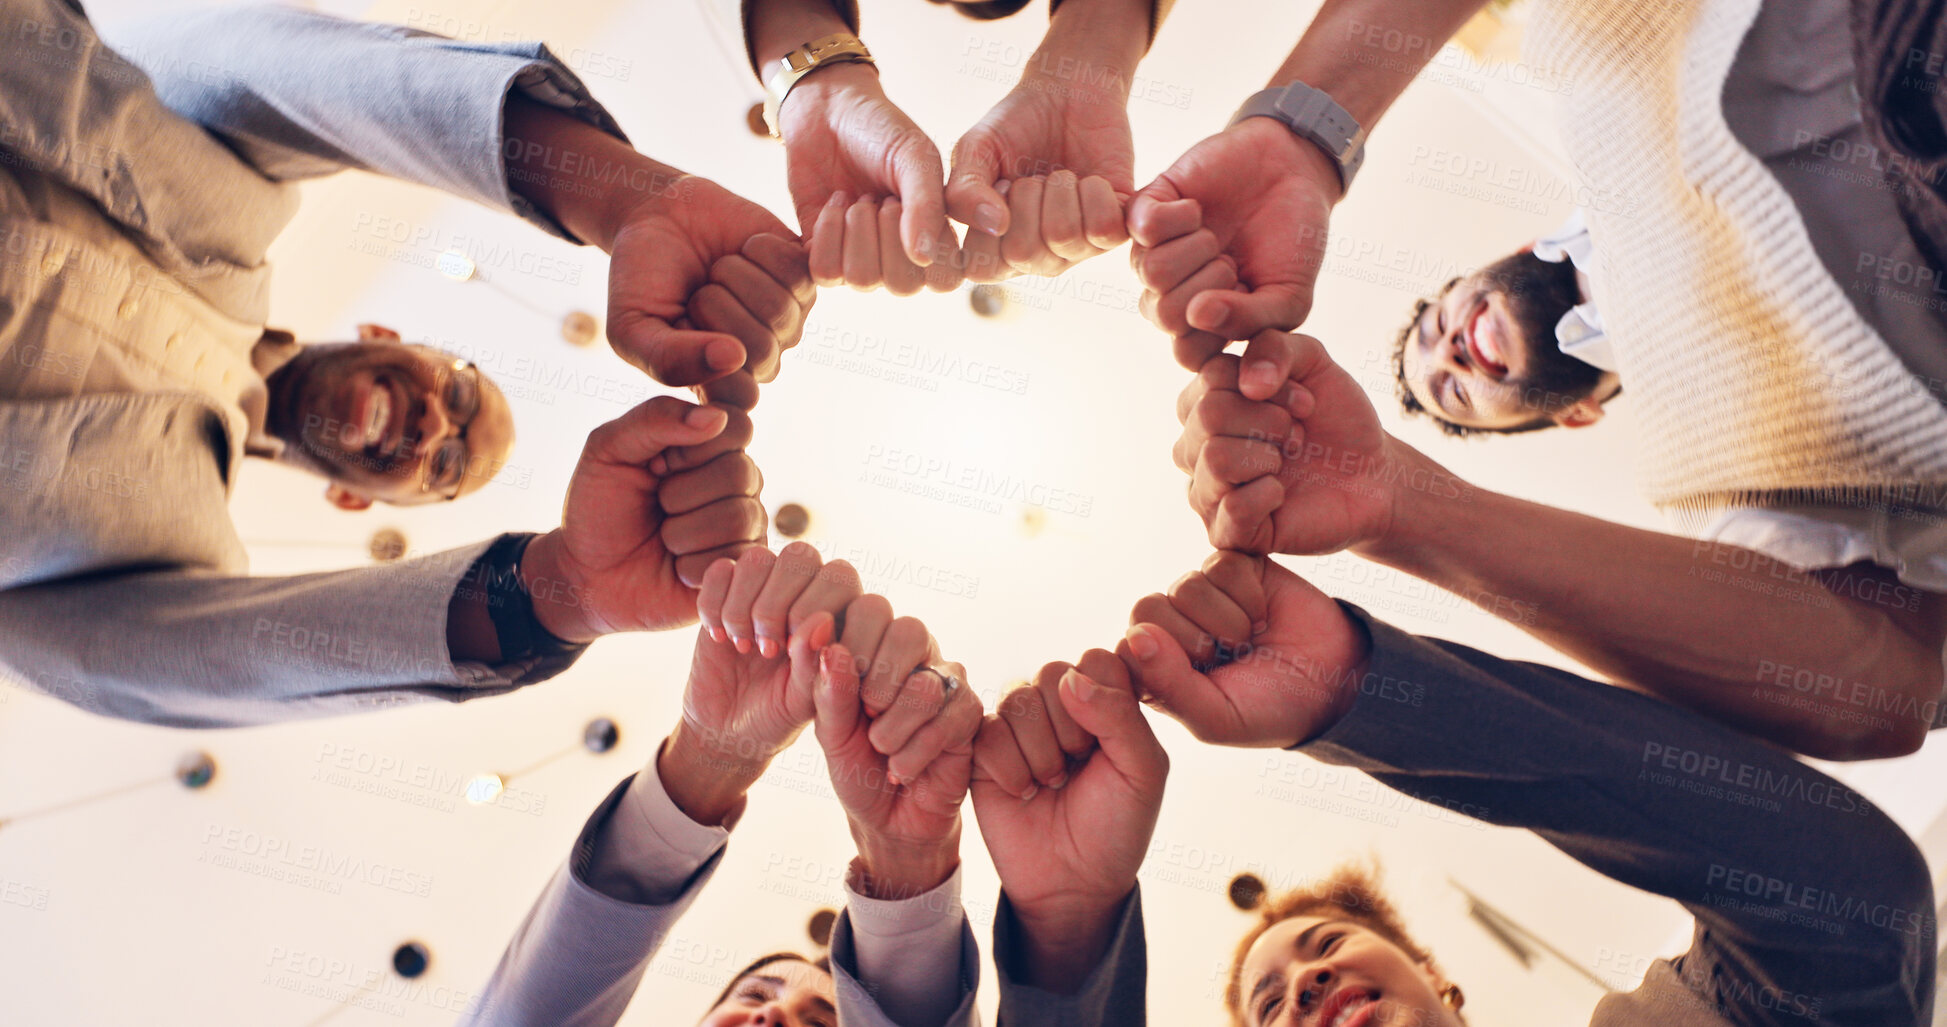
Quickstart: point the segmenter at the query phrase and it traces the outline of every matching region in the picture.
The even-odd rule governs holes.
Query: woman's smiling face
[[[1247,1027],[1459,1027],[1458,1020],[1439,997],[1446,983],[1430,965],[1417,961],[1394,943],[1352,920],[1319,916],[1297,916],[1273,924],[1255,940],[1244,959],[1238,981],[1241,1014]]]

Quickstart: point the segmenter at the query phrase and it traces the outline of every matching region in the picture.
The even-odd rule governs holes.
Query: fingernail
[[[780,650],[777,642],[767,637],[760,637],[757,643],[760,654],[765,658],[774,658]]]
[[[1253,636],[1264,634],[1268,629],[1268,621],[1258,621],[1253,624]]]
[[[1021,801],[1024,803],[1032,800],[1039,792],[1039,786],[1031,783],[1024,794],[1020,796]]]
[[[708,629],[713,640],[718,643],[722,643],[726,641],[727,637],[725,632],[721,628],[713,627]]]
[[[741,637],[735,637],[735,646],[740,654],[747,654],[751,652],[751,644],[749,639]]]
[[[1197,326],[1207,331],[1215,331],[1229,315],[1229,306],[1221,301],[1213,301],[1205,306],[1207,313],[1204,324]]]
[[[991,204],[984,204],[979,206],[976,212],[976,218],[977,226],[990,234],[1000,234],[1005,212],[998,206]]]
[[[684,422],[691,427],[702,428],[710,426],[723,416],[721,412],[713,408],[705,406],[694,406],[684,414]]]
[[[916,241],[918,252],[924,256],[930,257],[934,254],[935,238],[931,231],[921,231],[918,235]]]
[[[1100,686],[1090,678],[1071,668],[1063,677],[1062,684],[1072,692],[1076,698],[1085,703],[1093,701],[1099,690]]]
[[[1244,379],[1260,389],[1275,389],[1278,383],[1278,372],[1276,364],[1267,360],[1253,361],[1245,370]]]
[[[1056,790],[1062,789],[1068,781],[1068,775],[1064,772],[1049,783],[1049,787]]]
[[[660,477],[666,475],[668,470],[668,464],[666,458],[661,456],[657,456],[650,461],[648,466],[652,474]]]
[[[902,787],[904,782],[900,776],[894,773],[889,770],[886,776],[888,783],[895,789]]]
[[[1158,646],[1155,640],[1148,633],[1139,626],[1133,626],[1126,632],[1126,638],[1134,655],[1140,660],[1145,662],[1154,658],[1158,651]]]

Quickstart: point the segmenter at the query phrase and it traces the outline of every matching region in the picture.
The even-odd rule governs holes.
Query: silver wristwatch
[[[868,49],[857,36],[847,33],[835,33],[795,48],[776,62],[775,70],[765,81],[766,97],[762,115],[773,138],[780,137],[778,116],[782,103],[796,83],[818,67],[840,63],[876,63]]]
[[[1286,86],[1264,89],[1249,97],[1230,121],[1231,126],[1251,117],[1269,117],[1282,122],[1296,135],[1316,145],[1330,157],[1338,168],[1344,189],[1348,190],[1364,159],[1365,128],[1326,93],[1301,82],[1294,82]]]

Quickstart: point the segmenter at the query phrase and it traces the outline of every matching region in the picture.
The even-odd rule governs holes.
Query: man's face
[[[477,490],[503,466],[513,438],[512,412],[499,390],[467,362],[428,347],[387,341],[310,345],[273,376],[269,430],[286,444],[286,458],[328,478],[334,485],[328,495],[341,506],[357,509],[374,501],[405,505],[445,500]]]
[[[723,1002],[706,1014],[697,1027],[837,1027],[836,990],[830,974],[802,960],[786,959],[769,963],[735,981]]]
[[[1574,268],[1570,263],[1548,264],[1524,250],[1455,281],[1424,309],[1404,340],[1401,358],[1406,389],[1431,416],[1455,425],[1486,430],[1509,430],[1562,419],[1563,413],[1592,398],[1603,384],[1602,371],[1559,350],[1554,327],[1581,299]]]

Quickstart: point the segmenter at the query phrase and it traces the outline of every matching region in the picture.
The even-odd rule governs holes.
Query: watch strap
[[[526,548],[537,536],[532,533],[507,533],[496,539],[475,563],[473,572],[478,575],[477,586],[485,590],[489,617],[494,625],[502,662],[575,653],[585,649],[587,645],[566,642],[549,632],[534,615],[531,596],[520,576],[521,561]]]
[[[763,113],[765,122],[774,138],[780,135],[778,116],[783,102],[797,83],[812,71],[823,66],[842,63],[876,63],[868,48],[857,36],[849,32],[832,34],[794,48],[777,61],[765,82],[766,98]]]
[[[1339,171],[1343,188],[1348,191],[1365,157],[1366,129],[1327,93],[1301,82],[1294,82],[1286,86],[1261,90],[1247,99],[1229,122],[1234,125],[1250,117],[1268,117],[1279,121],[1296,135],[1317,146],[1331,158]]]

